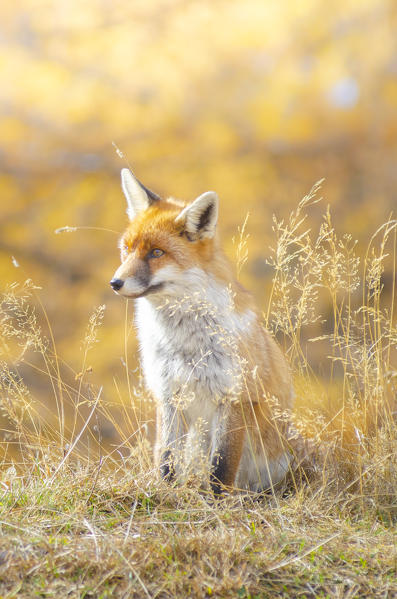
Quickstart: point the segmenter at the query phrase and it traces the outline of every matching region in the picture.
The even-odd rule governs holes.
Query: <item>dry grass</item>
[[[191,485],[171,487],[161,482],[153,468],[145,418],[145,404],[141,389],[130,387],[136,403],[122,411],[130,433],[126,436],[98,390],[85,382],[89,354],[94,348],[103,315],[103,306],[93,312],[83,344],[83,365],[74,381],[58,354],[48,321],[48,339],[41,331],[35,305],[41,305],[32,281],[9,289],[4,294],[0,316],[3,357],[1,380],[1,408],[10,425],[4,434],[0,488],[0,597],[68,597],[72,598],[137,597],[397,597],[396,566],[397,499],[396,366],[397,334],[394,311],[396,268],[396,221],[390,220],[374,234],[361,264],[350,236],[337,237],[328,211],[315,239],[305,228],[305,212],[316,199],[317,184],[286,222],[273,221],[277,242],[269,260],[274,270],[273,289],[263,318],[284,344],[296,376],[296,425],[321,448],[312,480],[287,493],[261,497],[235,494],[217,502]],[[306,355],[306,336],[314,325],[326,331],[310,341],[329,366],[326,378],[314,374]],[[118,447],[104,448],[95,428],[98,414],[111,420],[121,436]],[[22,373],[32,369],[46,393],[53,396],[53,408],[25,386]],[[382,275],[387,260],[391,266],[394,281],[385,299]],[[247,258],[244,226],[239,234],[238,270]],[[330,304],[334,323],[325,322],[318,309]]]

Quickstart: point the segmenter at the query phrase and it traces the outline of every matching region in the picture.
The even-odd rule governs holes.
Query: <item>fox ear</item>
[[[129,169],[123,168],[121,171],[121,183],[123,191],[127,201],[127,213],[130,220],[133,220],[137,214],[145,210],[156,201],[160,200],[160,197],[145,187],[133,174]]]
[[[199,196],[194,202],[182,210],[175,220],[175,222],[185,221],[185,228],[189,238],[193,241],[198,239],[211,238],[214,236],[218,217],[218,197],[216,193],[212,191],[208,191]]]

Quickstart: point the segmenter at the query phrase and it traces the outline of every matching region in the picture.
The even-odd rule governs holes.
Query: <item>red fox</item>
[[[294,457],[289,438],[291,429],[288,418],[293,398],[290,370],[280,349],[269,333],[263,327],[251,296],[234,278],[231,266],[221,249],[216,230],[218,215],[218,198],[216,192],[208,191],[189,204],[173,199],[162,199],[139,182],[129,169],[123,169],[120,174],[130,223],[120,241],[121,263],[109,285],[121,296],[135,299],[137,328],[145,382],[157,402],[157,427],[155,456],[162,477],[171,481],[187,463],[199,462],[199,453],[208,462],[211,490],[216,494],[232,488],[260,491],[271,489],[285,479],[286,475],[294,466]]]

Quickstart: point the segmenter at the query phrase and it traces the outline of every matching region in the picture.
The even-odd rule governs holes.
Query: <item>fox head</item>
[[[127,298],[138,298],[153,294],[177,295],[187,292],[198,283],[201,274],[209,271],[217,253],[216,228],[218,216],[218,198],[216,193],[212,191],[205,192],[188,205],[173,199],[164,200],[149,190],[136,179],[130,170],[122,168],[121,175],[122,188],[127,201],[127,212],[130,222],[120,241],[121,263],[109,284],[115,292]]]

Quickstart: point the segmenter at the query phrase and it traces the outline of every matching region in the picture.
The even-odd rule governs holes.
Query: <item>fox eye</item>
[[[155,248],[149,252],[148,257],[151,258],[158,258],[162,256],[165,252],[162,250],[158,248]]]

